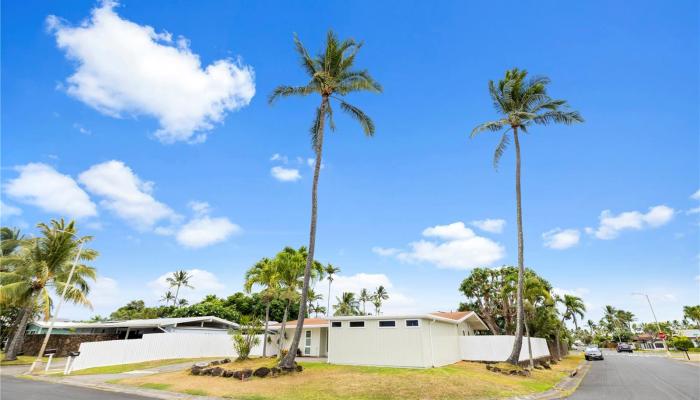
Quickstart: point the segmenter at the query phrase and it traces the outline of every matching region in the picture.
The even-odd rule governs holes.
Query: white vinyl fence
[[[471,361],[489,361],[498,362],[505,361],[511,353],[515,337],[506,335],[496,335],[492,336],[463,336],[459,337],[460,343],[461,359]],[[551,356],[545,339],[532,337],[531,340],[533,359]],[[520,361],[524,361],[529,359],[527,337],[524,336],[520,356]]]
[[[75,360],[71,370],[78,370],[95,367],[113,365],[125,364],[164,359],[187,358],[220,357],[234,358],[238,355],[234,351],[231,335],[219,333],[206,334],[180,333],[155,333],[153,334],[146,334],[140,339],[116,340],[82,343],[79,348],[80,354]],[[252,349],[251,355],[258,356],[262,355],[263,335],[259,335],[260,343]],[[276,355],[278,351],[273,339],[267,346],[267,355]]]

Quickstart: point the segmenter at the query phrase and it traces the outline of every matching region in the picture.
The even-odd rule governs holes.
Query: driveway
[[[0,378],[0,398],[3,400],[104,400],[153,400],[152,398],[133,395],[98,390],[31,380],[15,378],[3,374]]]
[[[632,354],[611,352],[605,351],[605,361],[591,361],[591,368],[576,392],[569,398],[573,400],[623,399],[646,400],[695,400],[700,399],[700,366],[668,359],[662,356],[636,353]]]

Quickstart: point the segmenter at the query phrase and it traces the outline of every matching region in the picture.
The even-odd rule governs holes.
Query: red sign
[[[659,339],[664,340],[666,339],[666,334],[663,332],[659,332],[658,337]]]

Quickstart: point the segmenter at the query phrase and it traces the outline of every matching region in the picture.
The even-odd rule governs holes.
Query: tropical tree
[[[372,296],[371,296],[366,288],[364,288],[360,290],[359,300],[362,304],[362,315],[367,315],[366,312],[366,302],[370,302],[372,300]]]
[[[516,163],[515,171],[517,236],[518,244],[518,278],[516,302],[516,326],[515,339],[512,351],[506,362],[517,364],[522,345],[524,309],[523,304],[523,292],[525,267],[524,262],[524,248],[522,218],[521,189],[521,153],[519,139],[519,131],[527,133],[533,124],[547,125],[551,123],[571,124],[584,121],[577,111],[568,111],[566,100],[555,100],[548,96],[546,88],[550,81],[547,77],[537,77],[527,80],[527,71],[516,69],[506,71],[504,78],[497,83],[489,81],[489,92],[496,110],[502,117],[496,120],[480,124],[471,131],[471,138],[484,131],[500,132],[505,129],[496,148],[493,160],[494,168],[498,166],[499,161],[510,142],[509,132],[512,131],[515,148]]]
[[[314,288],[309,288],[308,291],[307,295],[308,305],[308,314],[310,315],[312,312],[312,308],[314,308],[313,303],[323,299],[323,297],[321,294],[317,294],[313,289]]]
[[[696,328],[700,328],[700,305],[696,305],[692,306],[684,306],[683,309],[684,315],[684,319],[690,320],[694,323]]]
[[[175,297],[173,294],[170,290],[169,290],[165,292],[165,293],[160,299],[160,301],[165,303],[166,307],[172,301],[174,305],[174,301]]]
[[[189,305],[188,299],[182,298],[177,301],[177,307],[185,307]]]
[[[9,255],[18,249],[24,237],[18,228],[1,227],[0,230],[0,256]]]
[[[359,315],[359,301],[355,298],[355,294],[351,292],[343,292],[340,298],[336,297],[337,304],[332,307],[335,309],[334,316],[350,316]]]
[[[563,304],[565,308],[564,314],[573,320],[574,325],[576,330],[578,330],[577,317],[576,319],[577,314],[582,319],[586,310],[585,304],[581,298],[576,296],[572,295],[565,294],[563,300]]]
[[[15,360],[28,322],[37,310],[43,314],[45,320],[49,320],[52,304],[51,291],[61,294],[65,290],[65,300],[73,303],[92,307],[87,297],[90,289],[88,280],[95,280],[96,273],[94,268],[84,263],[95,259],[98,255],[97,251],[83,247],[72,277],[70,283],[67,283],[69,274],[81,244],[91,241],[92,236],[84,236],[76,239],[77,231],[74,221],[67,223],[62,219],[51,221],[49,225],[41,223],[37,226],[41,234],[40,237],[24,241],[19,249],[9,255],[0,258],[0,265],[6,266],[0,274],[0,306],[21,307],[22,309],[13,336],[7,346],[5,360]]]
[[[262,289],[261,294],[265,305],[263,341],[263,357],[266,357],[266,353],[268,330],[270,315],[270,309],[272,301],[278,296],[280,283],[279,278],[279,274],[275,264],[269,258],[263,258],[250,268],[245,275],[244,289],[247,293],[251,292],[253,285],[259,285]]]
[[[306,297],[314,259],[317,216],[317,196],[319,175],[322,163],[322,154],[326,119],[331,131],[335,130],[332,103],[337,102],[342,110],[358,121],[367,136],[373,137],[375,130],[373,121],[360,109],[345,101],[344,97],[350,93],[360,91],[381,92],[381,87],[369,74],[366,70],[358,71],[353,70],[356,56],[362,45],[352,39],[340,41],[333,32],[329,30],[324,51],[313,58],[298,38],[294,37],[296,49],[301,59],[301,64],[309,79],[308,83],[302,86],[278,86],[268,99],[271,104],[280,97],[297,96],[320,95],[320,105],[316,110],[311,128],[312,148],[315,154],[315,161],[311,200],[311,216],[308,255],[305,268],[303,287],[300,302],[300,315],[306,315]],[[290,350],[281,362],[280,367],[290,371],[293,367],[304,324],[299,322],[296,327]]]
[[[375,315],[380,315],[381,306],[383,301],[389,298],[388,292],[386,290],[383,285],[380,285],[371,296],[372,302],[375,308]]]
[[[530,330],[530,321],[534,319],[537,308],[551,304],[553,300],[550,294],[551,288],[549,283],[540,278],[533,272],[527,269],[524,288],[525,306],[525,319],[524,323],[528,344],[529,363],[532,370],[534,367],[534,362],[532,354],[532,350]]]
[[[591,335],[595,335],[597,327],[594,321],[589,319],[587,322],[587,325],[589,328]]]
[[[172,287],[176,287],[175,295],[173,300],[173,304],[177,303],[180,288],[183,287],[194,289],[194,287],[190,284],[190,280],[193,276],[186,271],[182,270],[179,270],[172,273],[170,277],[166,278],[166,282]]]
[[[316,318],[318,318],[318,314],[326,314],[327,309],[317,303],[314,305],[312,304],[309,312],[311,313],[312,312],[314,313]]]
[[[331,289],[331,285],[334,279],[334,275],[339,273],[340,272],[340,268],[338,268],[329,263],[325,267],[325,272],[327,275],[328,285],[328,289],[327,304],[326,311],[328,312],[330,311]]]

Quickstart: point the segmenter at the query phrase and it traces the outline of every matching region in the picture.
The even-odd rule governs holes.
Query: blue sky
[[[367,140],[354,120],[337,116],[338,129],[326,139],[321,179],[317,258],[342,268],[335,291],[387,285],[391,296],[385,312],[454,310],[462,298],[456,289],[471,267],[516,263],[513,155],[509,151],[496,172],[491,164],[496,135],[467,139],[474,125],[496,118],[485,85],[513,66],[551,77],[550,94],[566,100],[587,119],[582,125],[535,127],[523,140],[523,186],[526,262],[562,292],[580,294],[589,306],[589,318],[597,319],[605,303],[633,311],[642,321],[652,318],[644,301],[630,292],[648,291],[661,319],[680,319],[682,305],[700,302],[698,211],[700,205],[698,157],[698,3],[637,2],[635,6],[606,2],[479,5],[462,2],[355,2],[352,7],[335,2],[249,2],[125,1],[113,6],[92,1],[2,3],[2,222],[31,233],[36,222],[62,216],[77,218],[83,232],[94,235],[100,278],[93,293],[94,311],[70,307],[65,316],[78,318],[107,313],[130,299],[143,298],[154,305],[163,291],[163,275],[177,269],[195,270],[195,290],[185,294],[192,301],[209,292],[225,295],[241,290],[243,271],[262,256],[271,256],[283,246],[307,243],[312,154],[307,131],[318,99],[285,99],[271,108],[266,98],[276,85],[305,83],[291,40],[294,31],[312,52],[320,48],[327,29],[365,41],[358,60],[384,86],[384,94],[355,94],[349,99],[374,118],[377,137]]]

